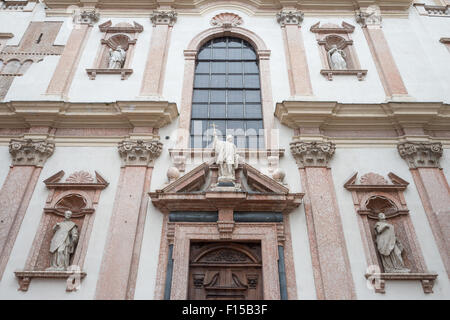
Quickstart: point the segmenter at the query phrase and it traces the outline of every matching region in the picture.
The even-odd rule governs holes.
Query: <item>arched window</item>
[[[256,52],[247,41],[233,37],[223,37],[213,39],[204,44],[199,51],[196,62],[190,131],[192,148],[204,148],[212,145],[213,133],[213,124],[215,124],[218,136],[224,141],[224,135],[230,134],[234,136],[234,142],[238,148],[264,148],[263,121],[261,103],[261,97],[259,67]]]

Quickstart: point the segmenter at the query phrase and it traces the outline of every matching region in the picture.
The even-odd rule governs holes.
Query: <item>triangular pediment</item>
[[[217,176],[217,165],[205,162],[171,183],[162,189],[156,191],[159,193],[174,193],[205,192],[210,191],[213,186]],[[269,193],[282,194],[287,194],[289,189],[272,178],[264,174],[257,169],[245,163],[240,165],[236,171],[236,184],[241,185],[241,190],[235,190],[238,191],[256,193],[261,193],[265,194]]]

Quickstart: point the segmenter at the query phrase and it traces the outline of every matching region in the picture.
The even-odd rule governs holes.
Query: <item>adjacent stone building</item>
[[[183,0],[4,1],[0,1],[0,299],[448,299],[450,295],[450,39],[450,1],[444,0],[199,1]]]

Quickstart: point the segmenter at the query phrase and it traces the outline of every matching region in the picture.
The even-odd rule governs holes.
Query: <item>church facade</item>
[[[219,1],[161,0],[17,1],[3,0],[0,9],[0,299],[138,299],[163,300],[210,299],[299,300],[332,299],[446,299],[450,297],[450,4],[449,0],[351,0],[299,1],[267,0]]]

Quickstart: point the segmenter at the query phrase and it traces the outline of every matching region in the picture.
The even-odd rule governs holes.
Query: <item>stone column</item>
[[[290,86],[291,96],[309,96],[313,95],[309,72],[306,56],[304,44],[301,31],[301,24],[303,20],[303,14],[301,11],[295,10],[284,9],[277,14],[277,20],[281,27],[284,41]]]
[[[176,21],[177,17],[177,13],[174,11],[157,10],[152,13],[151,18],[154,27],[152,33],[149,52],[145,69],[140,95],[143,96],[162,96],[163,83],[166,66],[167,55],[170,41],[170,36],[172,28]]]
[[[376,5],[372,5],[364,10],[358,11],[356,15],[356,21],[361,25],[372,55],[383,86],[386,94],[390,98],[398,96],[407,96],[408,93],[392,55],[388,44],[384,36],[381,24],[382,20],[380,8]]]
[[[301,181],[305,194],[304,201],[307,224],[316,290],[318,299],[355,299],[356,297],[345,240],[344,234],[330,168],[328,168],[328,164],[335,151],[335,145],[330,142],[306,142],[295,139],[291,144],[291,152],[296,160],[300,171]]]
[[[143,234],[149,198],[147,194],[150,190],[151,177],[154,161],[160,154],[162,150],[162,143],[156,139],[144,141],[140,140],[124,140],[119,145],[119,153],[122,159],[122,165],[118,189],[116,194],[113,212],[110,222],[107,241],[102,261],[101,271],[96,290],[96,299],[133,299],[136,281]]]
[[[55,145],[45,140],[35,140],[29,139],[25,140],[19,139],[11,139],[9,146],[9,151],[12,157],[12,162],[10,170],[0,191],[0,281],[6,267],[9,257],[30,201],[43,166],[48,158],[53,154]]]
[[[68,94],[73,78],[78,66],[79,62],[81,56],[89,35],[92,29],[93,24],[99,20],[99,14],[94,10],[90,11],[75,12],[73,19],[73,28],[63,52],[47,89],[46,95],[57,95],[62,98],[66,98]]]
[[[400,155],[408,164],[423,205],[428,219],[448,276],[450,279],[450,188],[447,180],[439,163],[439,160],[443,153],[442,144],[439,142],[435,143],[417,142],[405,142],[398,144],[398,150]]]

